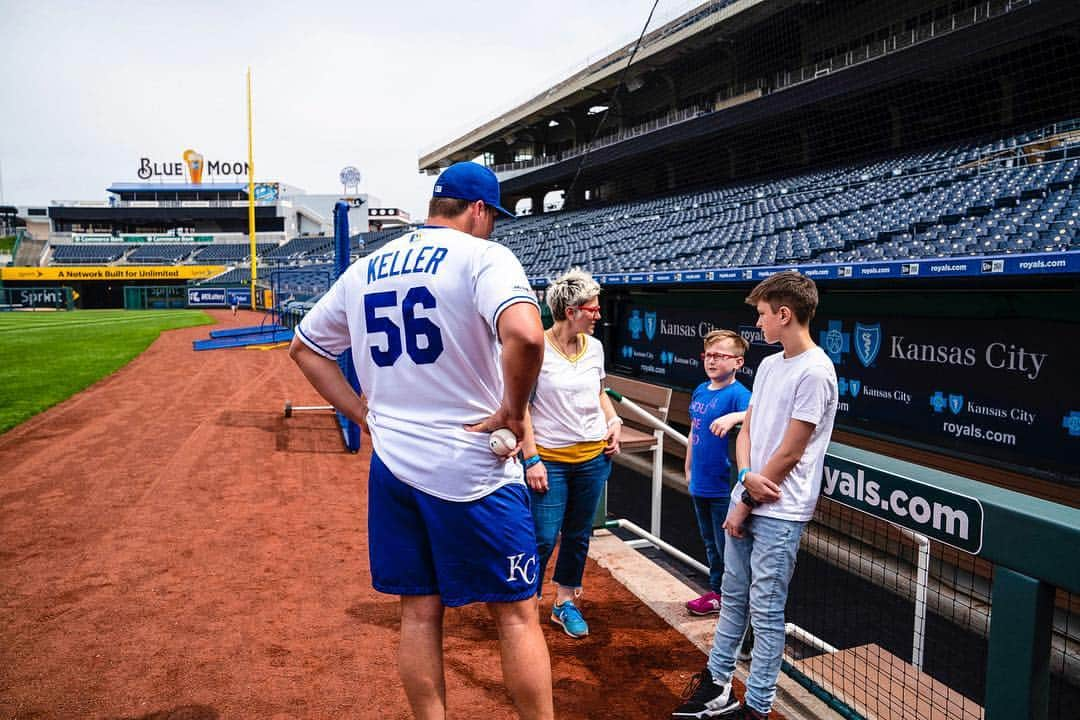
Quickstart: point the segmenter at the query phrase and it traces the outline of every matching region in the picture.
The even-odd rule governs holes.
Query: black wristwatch
[[[742,503],[753,509],[759,506],[760,504],[758,501],[754,500],[750,494],[744,489],[741,500]]]

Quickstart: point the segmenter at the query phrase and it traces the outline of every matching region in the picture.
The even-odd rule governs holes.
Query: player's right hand
[[[489,433],[499,428],[508,428],[519,439],[519,445],[509,457],[515,456],[520,449],[520,442],[525,436],[525,422],[524,417],[514,417],[505,407],[501,406],[495,413],[475,424],[463,426],[467,432]]]

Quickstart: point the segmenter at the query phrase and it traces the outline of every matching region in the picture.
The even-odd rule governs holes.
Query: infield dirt
[[[0,717],[207,720],[219,718],[410,718],[395,666],[398,604],[369,586],[366,521],[367,439],[360,455],[345,454],[333,416],[312,413],[283,418],[283,403],[322,404],[282,349],[193,352],[190,341],[206,337],[209,326],[165,332],[147,351],[118,372],[0,437]],[[558,718],[665,718],[675,706],[691,674],[705,663],[702,653],[590,560],[585,608],[592,635],[573,641],[548,622],[550,598],[541,611],[552,660]],[[516,718],[502,685],[495,631],[481,605],[447,611],[445,639],[449,718]],[[221,325],[256,324],[262,316],[211,311]]]

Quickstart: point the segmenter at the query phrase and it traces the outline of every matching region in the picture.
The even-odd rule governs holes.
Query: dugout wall
[[[1072,277],[1051,277],[1035,282],[1023,279],[938,284],[929,282],[819,283],[821,301],[811,328],[814,339],[835,361],[841,395],[836,428],[843,441],[983,480],[1044,498],[1080,507],[1080,470],[1074,461],[1080,446],[1080,410],[1074,393],[1062,391],[1073,386],[1071,358],[1080,352],[1080,322],[1072,311],[1080,305],[1080,288]],[[755,326],[756,313],[743,303],[752,283],[704,288],[656,287],[605,287],[603,339],[609,372],[674,388],[672,421],[684,424],[689,392],[705,379],[700,363],[701,339],[712,328],[736,329],[751,345],[739,379],[750,388],[759,360],[779,349],[765,344]]]

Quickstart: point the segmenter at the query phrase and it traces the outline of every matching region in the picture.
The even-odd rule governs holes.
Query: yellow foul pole
[[[249,169],[248,196],[248,220],[249,228],[251,269],[250,278],[250,291],[251,309],[256,310],[256,282],[257,276],[256,245],[255,209],[254,186],[255,169],[253,155],[252,87],[250,66],[247,70],[247,104],[248,136],[248,165]]]

